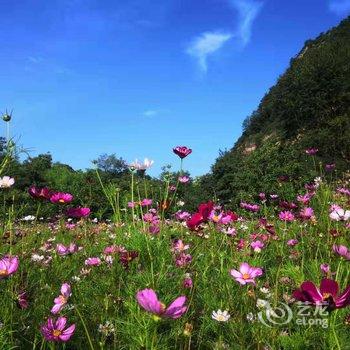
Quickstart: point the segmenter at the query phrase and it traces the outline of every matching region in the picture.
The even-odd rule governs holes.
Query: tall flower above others
[[[12,257],[8,256],[6,256],[1,259],[0,260],[0,280],[5,278],[13,274],[17,271],[19,264],[19,260],[17,256]]]
[[[75,324],[73,324],[67,328],[65,328],[67,320],[67,318],[65,317],[57,317],[59,318],[55,321],[50,318],[48,319],[46,324],[44,324],[41,328],[41,332],[47,341],[66,342],[71,338],[74,333],[75,329]]]
[[[0,178],[0,188],[9,188],[14,185],[15,181],[14,178],[12,178],[8,176],[3,176],[5,177]]]
[[[137,292],[136,298],[139,304],[142,308],[158,317],[162,317],[176,319],[182,316],[187,310],[187,306],[185,306],[186,300],[186,296],[181,296],[175,299],[167,308],[164,304],[159,301],[157,295],[154,290],[150,289],[145,289]]]
[[[135,161],[131,163],[130,163],[129,167],[131,170],[135,170],[144,171],[148,169],[153,165],[154,161],[147,158],[145,158],[143,163],[138,161],[138,159],[135,159]]]
[[[244,285],[248,283],[254,284],[255,286],[255,278],[260,276],[263,275],[263,270],[260,268],[253,267],[248,264],[248,263],[245,262],[240,265],[240,267],[239,271],[235,270],[236,269],[231,269],[230,273],[233,278],[242,285]]]
[[[347,307],[350,303],[350,285],[344,291],[344,292],[339,295],[338,293],[339,289],[338,283],[336,281],[329,279],[322,279],[319,290],[312,281],[306,281],[302,283],[300,289],[294,291],[293,296],[296,299],[302,302],[306,302],[310,303],[314,305],[325,305],[330,310]]]
[[[69,194],[70,193],[57,192],[53,194],[52,194],[50,198],[50,200],[52,203],[56,203],[63,204],[70,203],[73,199],[73,195]]]
[[[186,157],[190,154],[192,153],[192,149],[188,148],[185,146],[178,146],[174,148],[173,147],[173,152],[177,155],[182,159]]]

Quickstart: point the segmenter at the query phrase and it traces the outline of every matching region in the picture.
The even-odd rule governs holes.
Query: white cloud
[[[159,111],[155,110],[147,110],[143,112],[143,116],[148,117],[152,117],[157,115]]]
[[[229,0],[231,5],[238,13],[238,25],[235,34],[240,40],[243,45],[244,46],[248,44],[250,40],[251,36],[252,28],[253,23],[260,11],[262,7],[263,3],[261,2],[249,0]]]
[[[232,38],[232,33],[212,32],[204,32],[193,40],[191,44],[187,49],[186,52],[190,55],[197,59],[200,68],[203,72],[207,72],[207,60],[208,56],[214,53],[220,49],[226,42]]]
[[[329,10],[339,16],[345,16],[349,14],[350,14],[350,0],[334,0],[329,2]]]

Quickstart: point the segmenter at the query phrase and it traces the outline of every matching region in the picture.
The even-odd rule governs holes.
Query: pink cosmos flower
[[[240,267],[239,271],[232,269],[230,271],[230,275],[238,282],[242,285],[244,285],[248,283],[255,285],[255,278],[260,276],[263,275],[263,270],[260,268],[253,267],[248,264],[248,263],[245,262],[240,265]]]
[[[279,219],[286,222],[291,222],[295,220],[294,214],[292,212],[288,211],[283,211],[279,213]]]
[[[350,285],[344,291],[344,292],[339,295],[338,293],[339,289],[338,283],[336,281],[329,279],[322,279],[319,290],[312,281],[306,281],[302,283],[300,289],[294,291],[293,296],[296,299],[302,302],[306,302],[315,305],[326,305],[329,310],[332,310],[340,308],[344,308],[350,304]]]
[[[330,271],[330,266],[327,264],[322,264],[320,265],[320,269],[326,276]]]
[[[241,202],[240,205],[240,207],[248,211],[254,212],[258,212],[260,210],[260,206],[256,204],[253,204],[245,202]]]
[[[8,176],[3,176],[5,177],[0,178],[0,188],[9,188],[14,185],[15,181],[14,178],[12,178]]]
[[[180,183],[188,183],[190,179],[188,176],[180,176],[178,179]]]
[[[185,221],[189,219],[191,215],[191,214],[185,211],[177,211],[175,214],[176,219],[180,221]]]
[[[193,286],[193,282],[191,278],[192,277],[185,277],[182,284],[184,288],[191,289]]]
[[[113,246],[108,246],[104,249],[103,253],[106,254],[111,254],[127,252],[127,249],[126,251],[125,247],[118,245],[111,245]]]
[[[69,246],[66,246],[60,243],[56,245],[56,250],[57,254],[61,256],[65,256],[77,252],[82,249],[82,247],[78,247],[75,243],[70,243]]]
[[[80,218],[89,216],[91,211],[90,208],[84,207],[82,208],[71,208],[67,209],[66,214],[68,217],[75,218]]]
[[[309,207],[307,207],[303,208],[300,212],[299,215],[302,219],[306,220],[310,219],[314,217],[314,213],[313,208]]]
[[[17,256],[12,256],[14,257],[8,256],[6,256],[0,259],[0,280],[8,277],[16,272],[18,268],[19,264],[19,260]]]
[[[70,193],[57,192],[53,194],[52,194],[50,198],[50,201],[53,203],[64,204],[72,202],[73,198],[73,195],[69,194]]]
[[[22,309],[27,309],[29,304],[28,301],[28,297],[26,291],[23,291],[23,290],[19,292],[17,296],[17,305]]]
[[[187,254],[183,252],[176,256],[175,262],[176,266],[181,267],[182,267],[186,266],[190,264],[192,260],[192,256],[189,254]]]
[[[346,188],[337,188],[337,192],[344,195],[349,196],[350,196],[350,189]]]
[[[266,194],[264,192],[260,192],[262,193],[259,193],[259,197],[261,201],[265,201],[266,199]]]
[[[318,149],[316,148],[309,148],[305,150],[305,153],[308,155],[315,155],[318,151]]]
[[[287,245],[290,246],[294,246],[298,244],[298,240],[296,239],[290,239],[289,241],[288,239]]]
[[[171,251],[175,253],[180,253],[190,248],[188,244],[185,245],[183,241],[180,239],[175,239],[172,244],[172,248]]]
[[[174,148],[173,147],[173,152],[177,155],[182,159],[186,157],[190,154],[192,153],[192,149],[188,148],[185,146],[178,146]]]
[[[153,203],[152,199],[148,199],[146,198],[141,201],[141,206],[148,206],[152,205],[152,201]]]
[[[350,260],[350,251],[346,246],[342,245],[336,245],[334,244],[332,248],[334,253],[335,253],[343,257],[344,259],[349,260]]]
[[[309,193],[308,193],[304,195],[298,195],[297,197],[297,201],[302,203],[304,205],[308,205],[312,197],[313,196]]]
[[[68,283],[64,283],[61,287],[61,294],[57,297],[54,300],[54,305],[51,310],[51,313],[54,314],[58,314],[64,307],[67,303],[68,299],[71,295],[71,287]]]
[[[136,202],[130,202],[132,201],[128,202],[127,206],[130,208],[134,208],[137,204]]]
[[[67,328],[65,328],[67,320],[66,317],[57,317],[59,318],[55,321],[50,318],[48,319],[46,324],[42,325],[41,330],[41,332],[47,341],[66,342],[71,338],[74,333],[75,329],[75,324],[73,324]]]
[[[89,258],[85,260],[85,265],[88,266],[99,266],[101,263],[101,259],[97,257],[89,257]]]
[[[256,241],[255,241],[251,243],[251,247],[254,251],[255,252],[261,252],[262,248],[264,247],[264,243],[259,240],[258,240]]]
[[[186,296],[181,296],[175,299],[167,308],[164,304],[159,301],[157,295],[155,291],[151,289],[143,289],[145,290],[137,291],[136,298],[140,306],[147,311],[159,317],[162,317],[176,319],[182,316],[187,310],[187,306],[185,306],[186,300]]]

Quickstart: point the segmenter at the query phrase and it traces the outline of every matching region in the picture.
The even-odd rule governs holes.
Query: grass
[[[329,216],[329,206],[332,202],[347,207],[346,197],[336,194],[328,184],[321,184],[310,205],[315,210],[315,219],[288,223],[279,220],[277,205],[272,204],[263,209],[269,223],[274,225],[277,238],[273,240],[265,229],[257,226],[260,215],[237,210],[244,218],[231,224],[236,230],[236,236],[225,235],[213,222],[205,224],[200,232],[190,232],[184,224],[173,219],[161,220],[160,234],[152,235],[147,232],[147,225],[140,219],[134,220],[124,213],[123,218],[115,205],[115,214],[119,223],[106,222],[94,223],[88,219],[81,219],[73,229],[67,229],[61,219],[53,225],[35,221],[29,223],[13,220],[15,208],[11,209],[9,221],[3,224],[0,253],[17,255],[20,260],[18,271],[7,279],[0,280],[2,296],[0,300],[0,349],[229,349],[349,349],[348,340],[349,327],[343,321],[349,311],[345,307],[323,316],[313,314],[304,319],[326,319],[327,326],[298,324],[300,307],[290,300],[292,293],[306,279],[318,285],[323,276],[319,266],[324,263],[330,264],[333,277],[343,289],[349,285],[349,264],[331,250],[334,243],[349,246],[349,230],[343,222],[332,221]],[[50,310],[63,282],[71,283],[72,293],[67,305],[60,314],[66,316],[69,324],[76,323],[76,331],[68,343],[54,343],[44,340],[39,328],[50,315]],[[156,319],[138,305],[135,294],[143,288],[153,288],[158,294],[159,299],[167,305],[178,296],[186,294],[188,310],[180,319]],[[256,285],[240,285],[229,274],[230,268],[238,269],[242,261],[264,269],[264,274],[256,279]],[[102,251],[112,244],[138,251],[140,255],[125,268],[118,260],[118,254],[113,255],[113,264],[107,264]],[[192,255],[192,261],[184,267],[177,267],[171,247],[174,239],[181,239],[190,246],[187,252]],[[69,245],[72,241],[84,249],[69,256],[59,256],[55,250],[57,242]],[[253,252],[250,246],[252,233],[267,234],[269,239],[260,253]],[[276,314],[272,324],[267,318],[266,310],[257,307],[258,299],[268,300]],[[26,290],[29,297],[29,307],[23,310],[16,305],[16,297],[21,290]],[[282,307],[281,302],[289,304],[294,315],[288,324],[275,307]],[[211,317],[212,311],[227,310],[231,316],[228,322],[218,322]],[[87,257],[102,257],[101,266],[86,267],[84,263]],[[184,288],[182,283],[187,273],[193,280],[193,288]],[[52,259],[46,264],[41,261],[33,261],[34,253]],[[298,239],[298,244],[293,247],[286,245],[289,239]],[[244,249],[238,249],[237,244],[242,238],[245,242]],[[330,234],[332,228],[338,231],[337,238]],[[270,297],[262,292],[261,288],[268,289]],[[266,324],[259,320],[259,312]]]

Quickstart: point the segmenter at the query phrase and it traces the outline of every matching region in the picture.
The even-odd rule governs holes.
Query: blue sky
[[[20,2],[0,0],[0,40],[2,44],[0,54],[0,110],[13,109],[12,133],[24,147],[32,149],[31,155],[50,151],[56,161],[68,163],[77,169],[90,167],[92,159],[103,153],[115,153],[131,162],[135,158],[149,157],[156,162],[149,174],[158,175],[163,164],[178,165],[178,160],[171,150],[174,145],[185,145],[193,148],[193,154],[186,159],[185,166],[193,175],[201,175],[208,171],[218,155],[219,149],[231,148],[241,132],[242,121],[256,108],[261,98],[288,66],[290,58],[298,53],[305,41],[337,24],[350,13],[350,0],[151,0],[49,0],[25,0]]]

